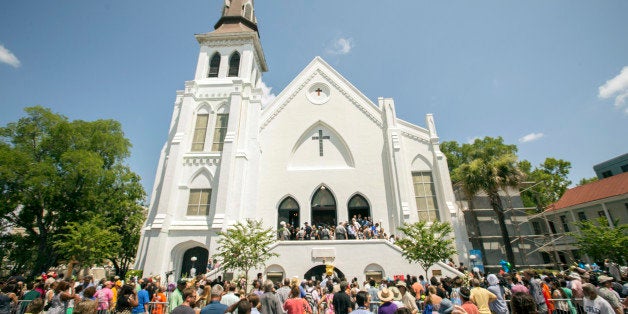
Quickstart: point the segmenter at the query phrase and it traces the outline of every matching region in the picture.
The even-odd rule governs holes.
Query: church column
[[[433,174],[435,183],[438,182],[435,186],[438,194],[438,205],[441,221],[450,222],[454,231],[454,239],[456,248],[459,252],[454,258],[454,262],[458,262],[457,260],[459,256],[469,266],[469,260],[468,256],[471,245],[468,239],[468,235],[463,215],[456,204],[447,162],[445,155],[440,151],[439,144],[439,138],[436,132],[433,115],[428,113],[426,116],[426,124],[429,130],[430,142],[433,158]]]
[[[396,233],[397,228],[410,217],[410,207],[408,203],[410,192],[408,189],[408,184],[403,184],[404,178],[407,178],[407,169],[400,138],[401,134],[397,124],[394,103],[393,99],[378,98],[379,105],[382,110],[386,140],[385,139],[388,161],[388,169],[391,185],[394,208],[388,210],[391,216],[389,230],[389,234]]]
[[[223,229],[228,225],[237,221],[239,214],[239,208],[235,207],[234,200],[235,194],[239,194],[241,187],[235,184],[236,170],[235,162],[237,151],[242,105],[242,80],[234,80],[234,91],[230,93],[229,119],[221,157],[218,175],[218,189],[215,208],[216,212],[212,228],[219,228]]]

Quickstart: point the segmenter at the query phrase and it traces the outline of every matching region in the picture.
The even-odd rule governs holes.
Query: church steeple
[[[256,17],[254,11],[254,0],[225,0],[222,15],[218,22],[214,26],[215,30],[214,33],[252,32],[258,32]]]

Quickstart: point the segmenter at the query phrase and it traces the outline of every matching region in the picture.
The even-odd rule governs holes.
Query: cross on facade
[[[312,140],[318,140],[319,142],[319,155],[322,156],[323,156],[323,139],[330,139],[330,137],[328,136],[323,136],[322,134],[322,130],[318,130],[318,136],[316,136],[312,137]]]
[[[317,92],[317,96],[320,96],[320,93],[323,91],[319,88],[316,90],[314,91]]]

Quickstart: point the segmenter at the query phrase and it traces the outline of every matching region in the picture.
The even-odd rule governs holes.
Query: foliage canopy
[[[450,237],[453,230],[449,223],[436,221],[430,224],[424,221],[420,221],[412,224],[405,224],[398,229],[403,232],[404,237],[394,243],[403,250],[403,255],[408,261],[417,263],[424,268],[427,278],[429,278],[428,273],[429,268],[439,261],[443,261],[450,258],[457,253],[453,246],[453,238]]]
[[[115,254],[98,258],[108,258],[114,261],[132,260],[144,215],[141,203],[145,195],[138,176],[123,163],[129,155],[130,143],[124,136],[120,123],[114,120],[73,121],[46,108],[37,106],[24,109],[27,116],[0,128],[0,225],[6,229],[19,228],[24,231],[3,237],[1,243],[5,247],[12,247],[19,243],[21,251],[19,256],[8,254],[2,257],[12,268],[12,272],[19,273],[29,269],[35,274],[54,266],[61,260],[70,258],[60,246],[53,246],[54,241],[67,232],[69,227],[86,223],[97,213],[104,225],[108,226],[124,240]]]
[[[230,227],[225,231],[218,232],[219,238],[217,241],[218,247],[217,252],[213,255],[220,260],[223,268],[244,271],[248,283],[248,279],[249,271],[255,268],[264,266],[266,261],[272,257],[278,256],[278,254],[271,251],[271,246],[276,240],[275,232],[272,227],[264,228],[261,220],[246,219],[244,222],[240,221]]]
[[[576,240],[579,249],[590,257],[595,261],[601,261],[607,258],[616,263],[623,265],[628,257],[628,224],[619,225],[617,219],[613,223],[614,227],[610,227],[606,217],[600,217],[594,221],[582,221],[577,224],[581,232],[574,232],[570,233]]]

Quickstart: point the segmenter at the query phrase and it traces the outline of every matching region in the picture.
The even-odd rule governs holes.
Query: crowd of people
[[[348,240],[357,239],[361,240],[376,239],[386,239],[393,242],[398,238],[394,235],[387,235],[380,222],[375,222],[369,217],[363,217],[360,215],[354,215],[350,221],[341,222],[337,225],[329,224],[319,224],[313,223],[311,226],[307,221],[301,227],[292,225],[283,221],[279,224],[281,225],[278,231],[278,240]]]
[[[455,313],[484,314],[518,314],[522,313],[559,314],[596,313],[623,314],[628,307],[628,289],[627,274],[594,272],[573,266],[570,272],[540,274],[531,269],[520,272],[483,275],[476,272],[453,278],[426,278],[407,275],[390,280],[385,279],[378,282],[373,279],[359,283],[356,277],[351,280],[329,276],[316,280],[300,280],[296,277],[284,279],[280,284],[263,278],[261,272],[249,287],[245,278],[224,282],[220,276],[212,280],[200,274],[191,280],[180,280],[176,284],[163,285],[159,277],[131,280],[125,283],[117,278],[96,282],[88,275],[79,282],[64,279],[59,276],[43,276],[25,286],[21,281],[9,281],[1,285],[0,314],[46,313],[51,314],[105,314],[112,313],[135,314],[216,314],[230,313],[239,314],[415,314]]]

